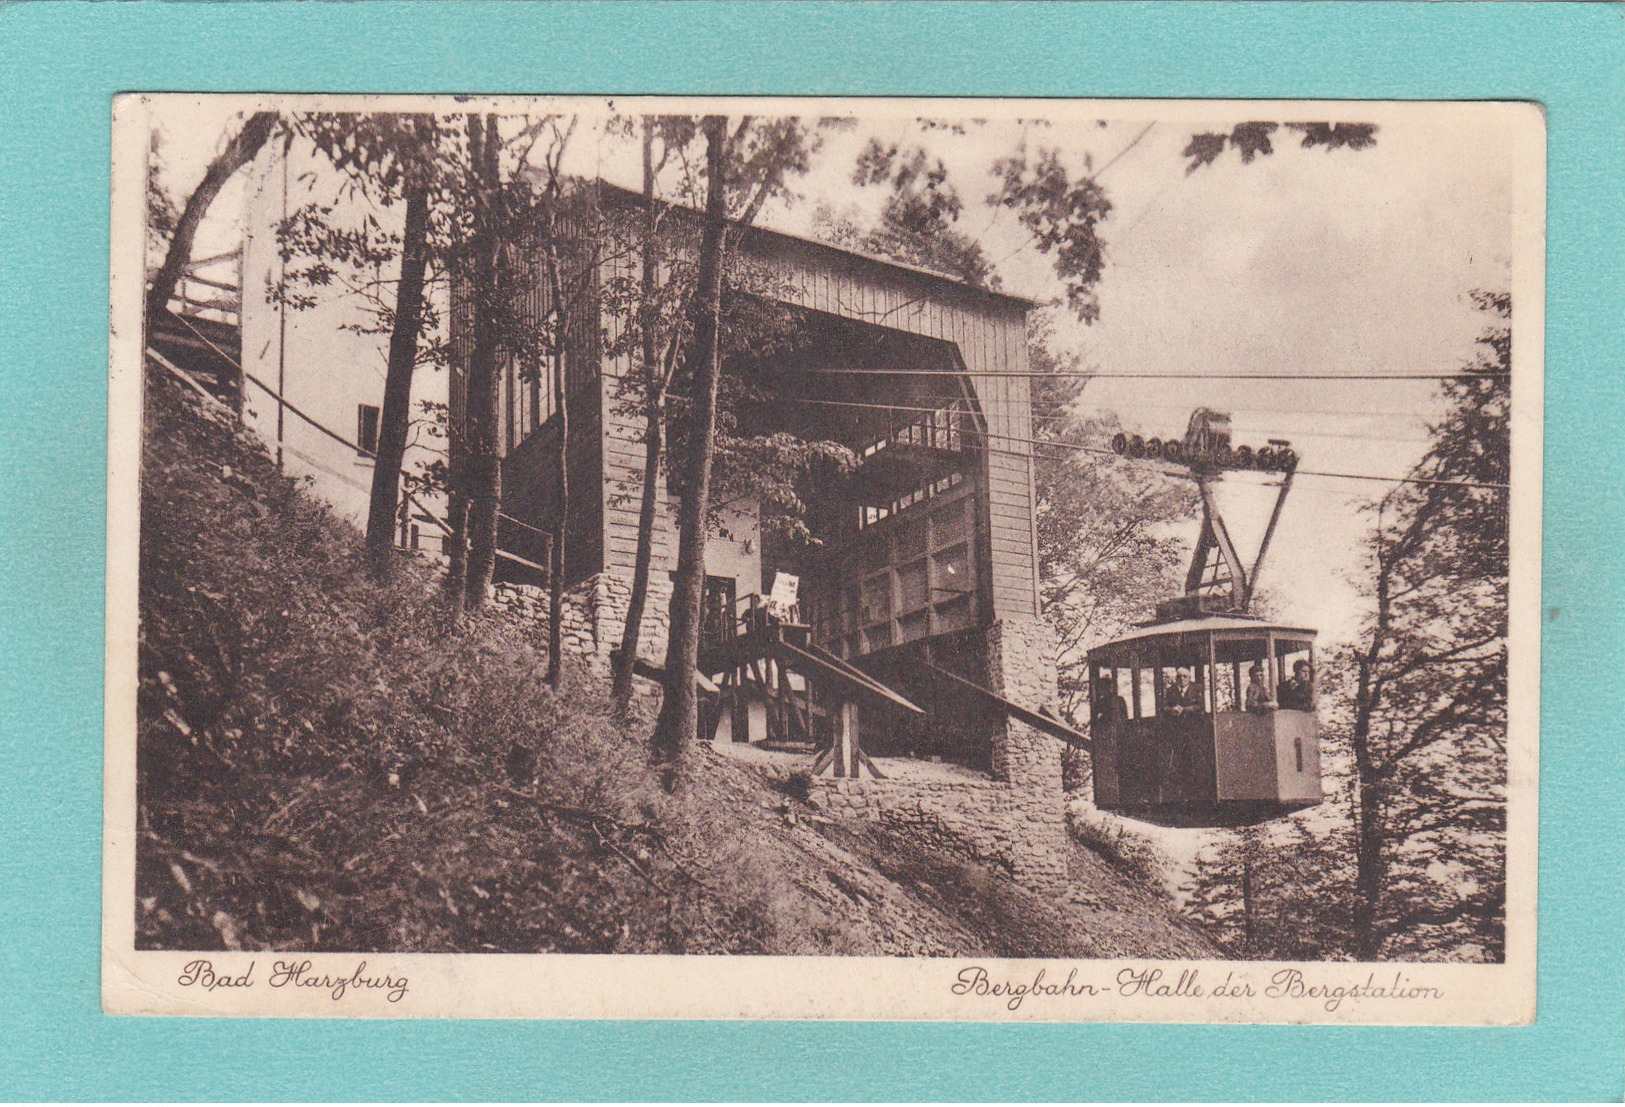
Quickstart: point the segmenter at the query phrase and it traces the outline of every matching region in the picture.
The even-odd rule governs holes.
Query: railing
[[[191,274],[185,274],[177,282],[176,289],[169,302],[170,309],[178,315],[217,322],[236,327],[241,326],[241,287]],[[193,285],[228,293],[226,297],[212,296],[206,292],[194,292]]]
[[[897,409],[898,414],[904,421],[886,433],[875,437],[862,444],[857,451],[860,457],[870,457],[894,445],[911,445],[962,453],[976,437],[975,412],[967,400],[962,399],[921,415],[909,409]]]
[[[800,614],[799,605],[786,609],[770,605],[767,599],[758,593],[750,593],[733,600],[731,616],[731,631],[737,638],[768,626],[774,621],[781,623],[798,623]],[[702,623],[707,616],[702,608]],[[702,630],[708,630],[712,628],[702,626]]]
[[[241,326],[242,292],[241,268],[242,252],[238,249],[190,262],[179,278],[167,306],[177,315],[216,322],[236,327]],[[216,267],[225,267],[227,276],[207,276],[205,271]],[[149,273],[148,288],[153,274]]]

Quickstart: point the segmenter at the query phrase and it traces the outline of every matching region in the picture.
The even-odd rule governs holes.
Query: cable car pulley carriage
[[[1113,449],[1126,457],[1158,460],[1187,467],[1202,496],[1202,527],[1182,596],[1160,604],[1152,623],[1088,651],[1094,800],[1104,810],[1166,826],[1231,826],[1255,824],[1322,802],[1314,683],[1314,629],[1269,623],[1250,614],[1251,600],[1299,460],[1287,442],[1275,440],[1262,449],[1231,446],[1229,416],[1198,408],[1183,439],[1158,440],[1118,434]],[[1279,493],[1252,566],[1244,565],[1213,496],[1212,487],[1227,469],[1280,473]]]

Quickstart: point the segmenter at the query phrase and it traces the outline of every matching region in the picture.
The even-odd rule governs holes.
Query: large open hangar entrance
[[[932,675],[925,661],[982,684],[987,679],[985,628],[992,615],[987,489],[987,419],[958,349],[952,342],[805,308],[780,305],[779,337],[762,351],[730,357],[723,369],[748,397],[739,421],[758,434],[785,432],[808,441],[833,441],[848,447],[858,460],[852,473],[805,489],[807,539],[790,537],[763,522],[760,589],[765,596],[780,571],[800,578],[798,620],[809,628],[810,641],[928,708],[924,716],[877,702],[865,714],[864,749],[878,756],[938,757],[983,770],[990,768],[989,739],[1003,719],[982,700]]]

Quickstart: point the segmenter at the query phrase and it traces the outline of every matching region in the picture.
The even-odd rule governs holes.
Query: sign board
[[[779,612],[787,612],[796,607],[798,603],[799,583],[799,576],[780,571],[776,572],[768,600],[769,607]]]

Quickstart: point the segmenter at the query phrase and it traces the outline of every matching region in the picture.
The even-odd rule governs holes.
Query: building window
[[[365,455],[373,456],[377,454],[380,411],[378,406],[361,403],[358,408],[357,443],[359,447],[359,452]]]

